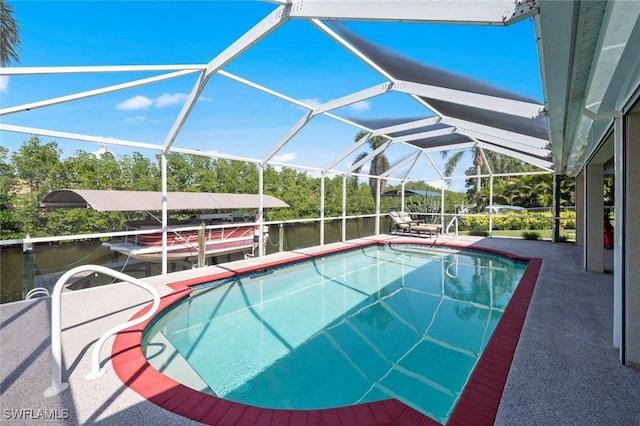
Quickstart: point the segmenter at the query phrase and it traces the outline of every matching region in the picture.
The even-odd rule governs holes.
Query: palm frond
[[[16,20],[14,19],[12,6],[4,0],[0,0],[0,66],[5,66],[9,65],[11,61],[19,62],[19,58],[17,52],[20,46],[19,29]]]

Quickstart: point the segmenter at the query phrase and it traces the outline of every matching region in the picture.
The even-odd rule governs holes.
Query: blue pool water
[[[525,269],[526,263],[473,251],[434,250],[418,246],[393,245],[367,247],[288,266],[198,286],[191,295],[153,323],[145,333],[144,349],[150,363],[160,371],[189,386],[234,401],[267,408],[318,409],[395,398],[441,422],[446,421]]]

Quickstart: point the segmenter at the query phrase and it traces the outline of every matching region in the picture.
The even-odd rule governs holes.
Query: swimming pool
[[[440,250],[408,245],[374,245],[285,267],[265,270],[196,286],[192,294],[153,322],[144,334],[143,348],[150,363],[165,374],[193,388],[230,400],[254,406],[282,409],[317,409],[343,406],[394,398],[443,423],[449,416],[526,267],[527,263],[474,251]]]

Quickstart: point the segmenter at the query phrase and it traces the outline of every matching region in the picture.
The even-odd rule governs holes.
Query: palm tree
[[[382,174],[390,168],[390,164],[388,158],[382,153],[375,155],[370,164],[369,174],[373,176],[378,176]],[[368,143],[371,150],[374,151],[387,142],[387,139],[381,136],[375,136],[369,139]],[[377,179],[373,178],[369,178],[369,183],[372,195],[374,199],[377,199]],[[370,154],[367,152],[362,152],[355,159],[354,163],[358,162]],[[368,133],[361,130],[355,137],[356,142]],[[386,180],[381,180],[380,188],[383,193],[386,186]],[[361,168],[359,168],[353,171],[358,174]],[[355,181],[357,185],[357,176]]]
[[[4,0],[0,0],[0,66],[6,66],[10,64],[11,60],[19,62],[17,51],[20,45],[19,32],[18,26],[13,16],[13,8]]]
[[[525,171],[526,166],[521,160],[491,151],[487,150],[485,154],[490,164],[493,173],[504,173]],[[479,177],[485,164],[485,158],[480,147],[475,147],[472,152],[476,178],[475,192],[478,193],[481,191],[481,178]],[[457,152],[448,159],[445,166],[445,176],[450,176],[464,155],[468,152],[463,150]],[[447,158],[449,151],[441,151],[442,158]]]
[[[484,164],[484,158],[480,147],[475,147],[473,150],[473,165],[475,166],[476,176],[476,193],[479,193],[481,189],[481,180],[480,176],[482,172],[482,168]],[[459,151],[447,159],[445,167],[445,176],[450,176],[459,163],[461,159],[467,151]],[[447,157],[450,151],[441,151],[441,156],[443,159]]]

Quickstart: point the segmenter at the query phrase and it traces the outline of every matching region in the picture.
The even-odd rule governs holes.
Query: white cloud
[[[371,106],[370,102],[366,101],[363,100],[350,105],[349,108],[352,110],[361,112],[362,111],[368,111],[371,107]]]
[[[322,104],[322,103],[319,98],[308,98],[304,99],[300,99],[299,101],[310,106],[314,107]]]
[[[440,189],[442,188],[442,185],[443,181],[441,180],[435,180],[431,181],[425,182],[429,185],[437,188]]]
[[[188,95],[183,93],[175,93],[173,94],[165,93],[155,99],[155,106],[159,108],[176,104],[184,103],[188,97]]]
[[[100,159],[103,154],[104,154],[109,151],[108,150],[106,145],[102,145],[97,151],[92,152],[92,153],[96,158]]]
[[[131,98],[117,105],[115,109],[122,110],[134,110],[147,109],[152,106],[159,108],[161,108],[177,104],[183,104],[187,99],[189,94],[181,93],[163,93],[163,94],[154,99],[139,95]],[[199,100],[204,101],[211,101],[211,98],[205,97],[200,97]],[[131,122],[128,118],[127,122]],[[133,118],[138,119],[138,116]]]
[[[122,110],[128,110],[147,109],[153,104],[152,100],[144,96],[136,96],[129,99],[117,105],[115,109]]]
[[[321,178],[322,176],[320,171],[318,170],[308,170],[304,172],[310,177],[313,178]]]
[[[142,116],[135,116],[131,117],[127,117],[125,120],[126,122],[131,123],[135,122],[144,121],[146,120],[146,117]]]
[[[289,153],[284,153],[276,155],[273,158],[274,161],[279,162],[283,162],[285,163],[290,162],[296,159],[296,154],[293,152],[287,152]]]
[[[0,93],[4,93],[8,92],[9,78],[9,76],[0,76]]]

